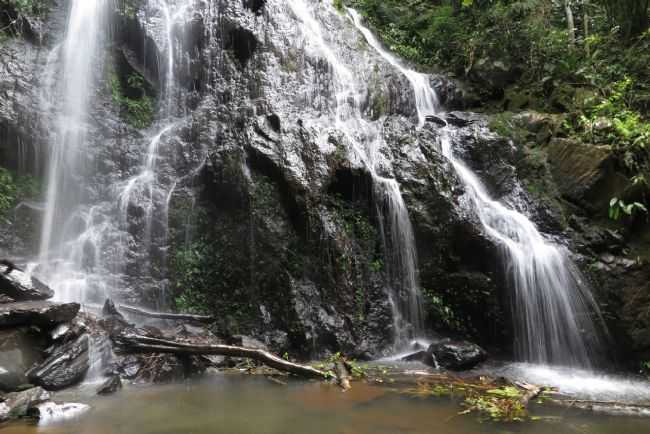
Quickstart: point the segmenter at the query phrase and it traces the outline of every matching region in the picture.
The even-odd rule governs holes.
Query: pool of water
[[[451,398],[417,398],[398,393],[391,387],[354,383],[352,390],[344,393],[338,387],[316,382],[291,382],[286,385],[274,383],[265,378],[235,375],[220,375],[196,382],[159,386],[127,386],[115,395],[108,397],[94,397],[95,386],[88,386],[56,395],[56,400],[78,402],[90,405],[90,410],[72,419],[38,425],[23,422],[0,427],[0,434],[276,434],[495,434],[518,433],[543,434],[583,433],[596,434],[639,434],[650,433],[650,418],[611,416],[542,407],[532,408],[532,412],[541,416],[552,416],[540,421],[506,425],[479,421],[472,415],[458,415],[460,406]]]

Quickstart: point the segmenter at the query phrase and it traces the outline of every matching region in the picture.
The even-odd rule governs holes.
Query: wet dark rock
[[[439,126],[443,127],[447,125],[446,121],[440,117],[435,115],[429,115],[427,116],[426,117],[426,121],[429,122],[433,123]]]
[[[118,310],[111,299],[107,299],[102,309],[102,319],[99,320],[99,325],[112,337],[117,336],[123,332],[126,329],[133,327]]]
[[[413,362],[420,362],[432,367],[435,367],[435,362],[431,352],[425,350],[421,350],[405,356],[401,359],[402,361]]]
[[[477,115],[471,113],[463,112],[449,112],[446,117],[446,122],[452,125],[459,127],[466,127],[473,123],[481,121]]]
[[[457,81],[441,75],[433,75],[430,80],[431,85],[436,91],[438,95],[440,104],[448,110],[463,110],[480,105],[480,99],[464,85]]]
[[[487,353],[479,346],[467,341],[444,341],[432,344],[427,351],[434,357],[440,367],[453,370],[465,370],[470,369],[487,359]]]
[[[49,390],[59,390],[78,383],[84,378],[86,373],[89,368],[89,339],[88,335],[83,335],[75,340],[54,349],[54,352],[43,362],[31,368],[26,374],[30,381]]]
[[[45,348],[47,344],[47,339],[44,335],[41,330],[29,327],[21,327],[1,330],[0,331],[0,391],[10,392],[16,390],[22,386],[29,383],[25,373],[33,364],[41,362],[42,358],[41,353]]]
[[[249,60],[253,55],[257,48],[258,42],[254,34],[247,29],[236,27],[229,32],[229,37],[226,41],[226,49],[232,50],[233,53],[243,67],[247,66]]]
[[[107,373],[108,375],[113,376],[118,375],[126,379],[135,379],[143,365],[142,356],[141,356],[131,354],[122,356],[116,360],[115,360],[113,364],[109,369]]]
[[[0,265],[0,294],[17,301],[45,300],[54,296],[54,291],[33,276],[30,276],[18,269],[10,269],[5,265]]]
[[[267,0],[244,0],[243,2],[245,7],[249,9],[253,12],[257,14],[261,14]]]
[[[4,401],[0,402],[0,422],[12,419],[15,419],[27,416],[30,411],[40,404],[49,401],[50,397],[49,393],[40,387],[34,387],[23,391],[10,393],[4,396]]]
[[[68,303],[60,304],[43,301],[30,301],[5,304],[0,304],[0,327],[6,327],[28,325],[34,325],[48,327],[53,327],[59,324],[71,321],[77,314],[80,308],[79,303]]]
[[[106,395],[113,394],[122,388],[122,383],[121,379],[119,375],[114,375],[110,377],[98,388],[97,393],[99,395]]]

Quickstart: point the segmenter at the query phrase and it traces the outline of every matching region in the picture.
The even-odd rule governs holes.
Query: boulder
[[[436,367],[434,359],[429,351],[425,350],[421,350],[410,354],[400,359],[403,361],[410,362],[420,362],[432,367]]]
[[[628,178],[622,174],[616,171],[616,164],[613,151],[610,146],[598,146],[579,142],[568,139],[553,139],[549,144],[547,148],[549,162],[551,166],[551,171],[562,195],[571,201],[580,205],[593,212],[607,212],[609,202],[612,197],[620,197],[621,193],[630,185]]]
[[[517,80],[521,73],[521,68],[501,59],[497,60],[489,57],[484,57],[477,60],[469,74],[471,80],[478,84],[486,92],[496,94],[503,91],[505,87]]]
[[[31,328],[23,327],[12,329],[0,330],[0,391],[10,392],[18,390],[19,388],[28,383],[25,373],[33,364],[42,361],[41,353],[47,344],[45,336]]]
[[[122,383],[121,379],[119,375],[112,375],[98,388],[97,393],[99,395],[107,395],[112,394],[116,392],[122,388]]]
[[[30,418],[38,420],[41,424],[45,424],[74,418],[84,413],[90,409],[89,405],[77,403],[66,403],[58,404],[51,401],[47,401],[30,408],[27,413]]]
[[[76,340],[65,344],[55,349],[51,356],[42,363],[31,368],[27,373],[27,378],[33,383],[41,386],[49,390],[59,390],[77,383],[83,379],[89,367],[89,340],[88,335],[84,334]]]
[[[122,333],[126,329],[132,326],[117,309],[114,303],[111,299],[107,299],[102,310],[102,318],[99,322],[99,325],[111,336],[116,336]]]
[[[0,295],[17,301],[44,300],[48,299],[54,296],[54,291],[37,279],[20,270],[15,268],[11,269],[6,265],[0,265]]]
[[[27,301],[15,303],[0,304],[0,327],[13,327],[27,325],[32,325],[48,327],[53,327],[59,324],[71,321],[77,314],[80,308],[79,303],[68,303],[60,304],[44,301]]]
[[[11,393],[6,395],[3,402],[0,402],[0,422],[26,416],[33,409],[40,404],[44,403],[50,399],[49,393],[40,387],[35,387],[24,391]]]
[[[467,341],[457,341],[445,340],[431,345],[427,350],[435,359],[440,367],[453,370],[465,370],[470,369],[487,359],[487,353],[479,346]]]

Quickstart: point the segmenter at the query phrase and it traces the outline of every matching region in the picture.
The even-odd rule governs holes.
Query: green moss
[[[135,17],[142,3],[142,0],[118,0],[116,3],[117,12],[131,19]]]
[[[12,209],[22,200],[27,199],[31,199],[39,197],[41,193],[40,184],[37,179],[29,175],[19,175],[7,169],[0,167],[0,215],[8,213]]]
[[[109,77],[109,81],[112,99],[114,104],[119,107],[123,116],[128,123],[134,127],[140,129],[147,128],[153,122],[154,114],[154,101],[146,92],[144,82],[144,78],[138,73],[134,73],[129,76],[126,81],[126,85],[124,85],[117,74],[111,70]]]

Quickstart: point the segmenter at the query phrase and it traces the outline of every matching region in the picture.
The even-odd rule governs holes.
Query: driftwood
[[[214,321],[214,317],[204,315],[182,314],[155,312],[148,311],[146,310],[125,305],[119,305],[120,309],[131,314],[152,318],[173,320],[182,321],[191,321],[208,323]]]
[[[597,408],[608,411],[626,411],[638,413],[650,411],[650,404],[634,403],[613,401],[585,400],[566,398],[561,399],[545,399],[544,402],[553,405],[569,408],[573,408],[583,410],[593,411]]]
[[[351,376],[348,368],[343,360],[337,360],[334,364],[334,370],[337,378],[337,382],[341,388],[345,391],[351,389],[350,380]]]
[[[189,355],[219,355],[233,357],[249,358],[263,363],[273,368],[296,375],[310,378],[327,379],[328,375],[324,372],[310,366],[294,363],[281,358],[264,350],[217,344],[197,344],[185,343],[162,339],[147,337],[134,334],[124,334],[116,338],[117,343],[125,348],[136,352],[165,353]]]
[[[521,404],[525,407],[527,407],[529,402],[533,399],[540,395],[544,388],[537,385],[529,384],[527,383],[515,382],[515,385],[519,387],[522,391],[521,397],[519,400]]]

